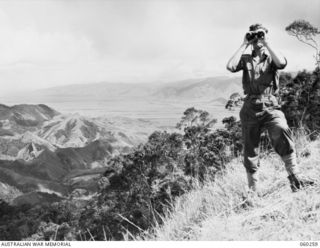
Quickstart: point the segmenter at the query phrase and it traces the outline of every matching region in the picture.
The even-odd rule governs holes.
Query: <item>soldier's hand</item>
[[[243,44],[247,46],[251,44],[252,43],[252,39],[251,41],[248,41],[247,36],[247,34],[250,32],[247,32],[244,36]]]
[[[257,30],[257,32],[263,32],[264,34],[264,36],[260,38],[259,39],[260,42],[264,45],[266,45],[268,42],[268,37],[266,33],[263,29],[259,29],[261,30]]]

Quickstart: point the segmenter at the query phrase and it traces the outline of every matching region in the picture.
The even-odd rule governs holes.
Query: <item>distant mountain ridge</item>
[[[109,101],[123,99],[125,100],[138,98],[143,99],[163,101],[176,99],[181,100],[212,100],[223,97],[223,98],[228,99],[229,95],[235,92],[242,92],[241,85],[241,81],[240,77],[233,78],[225,77],[210,77],[208,78],[190,79],[173,82],[163,83],[110,83],[104,82],[98,83],[69,85],[50,88],[33,91],[28,93],[28,97],[20,96],[23,99],[35,102],[53,102],[73,99],[75,101],[93,101]]]
[[[165,99],[194,100],[212,100],[221,98],[228,99],[229,95],[235,92],[241,91],[241,87],[240,80],[236,78],[218,77],[216,78],[207,78],[198,80],[177,82],[176,84],[171,85],[169,84],[161,88],[154,93],[155,96]]]
[[[11,106],[7,106],[0,103],[0,128],[2,132],[0,132],[3,135],[18,133],[23,133],[28,130],[34,130],[42,125],[45,121],[50,120],[55,116],[59,115],[60,113],[44,104],[35,105],[23,104]]]

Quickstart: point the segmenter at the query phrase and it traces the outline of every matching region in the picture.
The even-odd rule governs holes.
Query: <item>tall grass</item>
[[[251,196],[248,192],[245,170],[240,159],[236,159],[229,164],[225,172],[214,181],[207,181],[204,186],[195,186],[193,190],[176,200],[172,207],[172,211],[163,217],[163,223],[141,236],[135,238],[139,240],[320,240],[320,189],[319,184],[311,188],[292,193],[290,189],[284,165],[276,153],[263,153],[261,161],[261,166],[259,170],[259,196]],[[320,140],[311,142],[305,132],[301,131],[295,133],[295,139],[300,169],[303,174],[316,180],[320,177]],[[247,206],[246,198],[252,199],[253,205]]]

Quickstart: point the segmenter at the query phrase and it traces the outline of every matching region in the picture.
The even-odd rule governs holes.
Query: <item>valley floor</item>
[[[303,174],[314,179],[317,185],[295,193],[291,192],[283,164],[276,154],[263,155],[259,176],[260,196],[250,198],[254,205],[249,206],[245,204],[247,193],[247,186],[245,171],[241,161],[236,159],[229,166],[227,171],[214,182],[207,182],[205,186],[197,188],[177,200],[174,204],[174,210],[164,218],[164,224],[156,227],[153,232],[137,239],[150,240],[176,240],[183,241],[190,240],[213,241],[228,241],[232,240],[243,241],[253,240],[258,241],[280,241],[297,240],[301,241],[320,240],[320,187],[319,183],[320,173],[320,140],[303,145],[298,148],[300,169]],[[300,156],[308,153],[312,154],[308,156]]]

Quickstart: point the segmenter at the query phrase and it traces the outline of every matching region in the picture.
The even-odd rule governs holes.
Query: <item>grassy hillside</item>
[[[318,185],[295,193],[291,192],[284,167],[278,156],[272,153],[263,156],[260,171],[260,197],[248,196],[254,201],[254,206],[245,205],[245,198],[248,197],[245,170],[240,160],[234,160],[228,167],[225,173],[214,182],[208,181],[205,186],[196,188],[176,201],[173,205],[173,211],[167,214],[163,226],[158,226],[152,231],[136,239],[151,240],[209,240],[214,241],[237,240],[320,240],[320,224],[319,220],[320,214],[320,187],[319,183],[320,173],[320,140],[310,142],[301,135],[296,142],[301,170],[306,176],[314,178]]]

